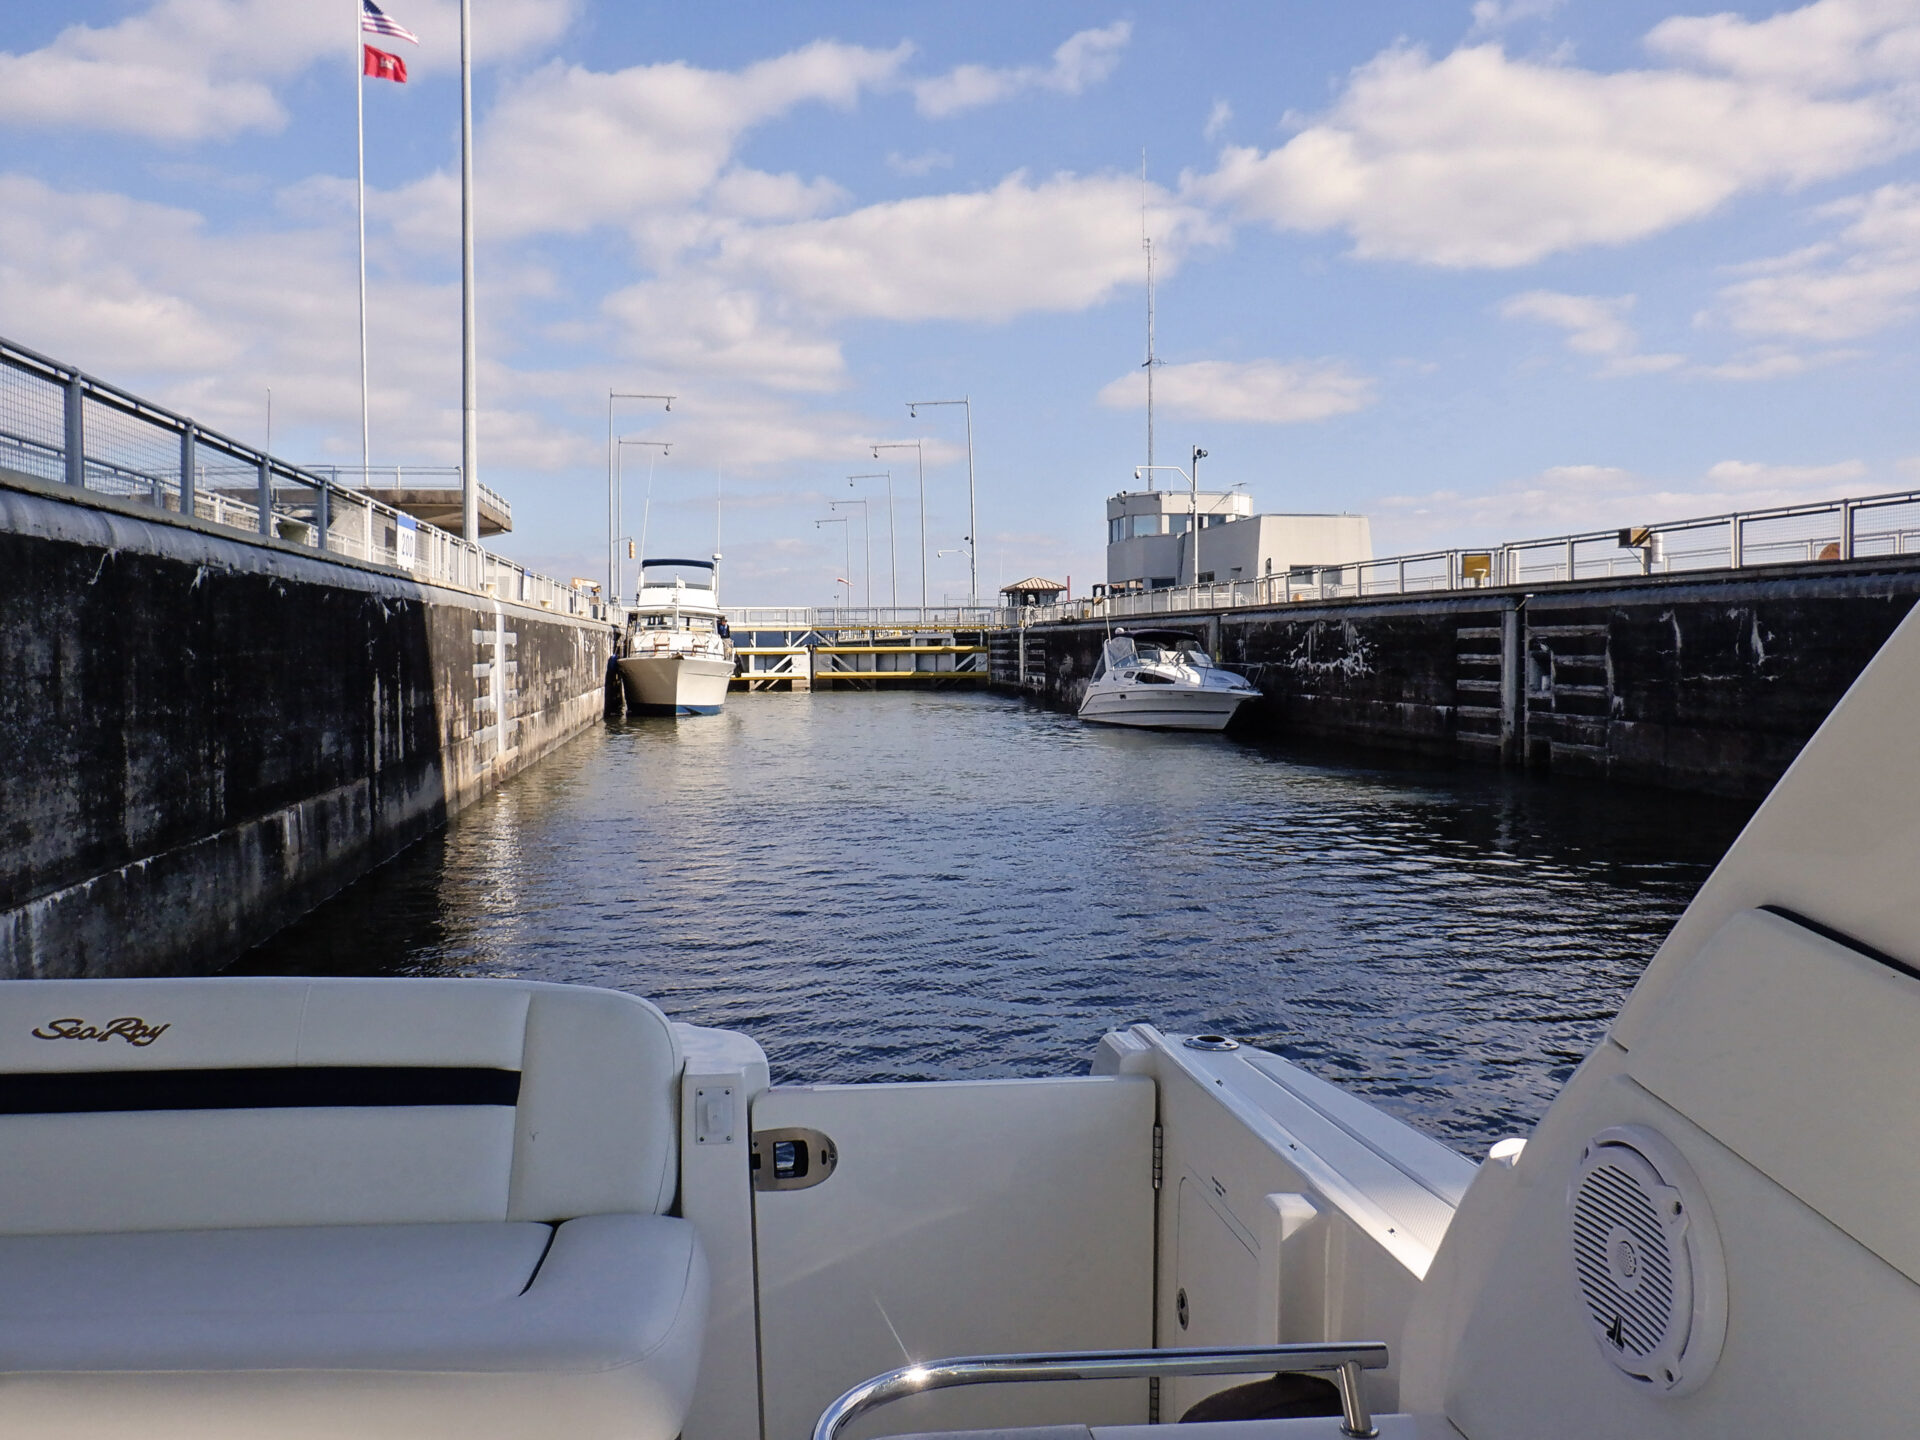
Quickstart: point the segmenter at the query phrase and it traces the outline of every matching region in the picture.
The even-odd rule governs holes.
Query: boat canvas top
[[[656,614],[675,612],[714,618],[718,616],[716,563],[711,560],[661,557],[643,559],[640,563],[638,592],[632,609],[638,613]],[[690,577],[679,575],[649,580],[649,570],[689,569],[706,573]]]

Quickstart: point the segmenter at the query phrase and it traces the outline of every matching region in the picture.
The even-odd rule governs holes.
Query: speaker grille
[[[1672,1145],[1647,1127],[1633,1126],[1604,1131],[1588,1145],[1568,1193],[1574,1266],[1589,1328],[1609,1361],[1623,1373],[1666,1394],[1695,1387],[1717,1357],[1724,1330],[1724,1280],[1719,1267],[1719,1251],[1696,1179]]]

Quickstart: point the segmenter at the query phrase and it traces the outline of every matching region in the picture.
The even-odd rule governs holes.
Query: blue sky
[[[674,444],[656,474],[650,549],[701,553],[712,541],[716,469],[725,474],[725,597],[732,603],[827,603],[845,566],[828,502],[873,494],[876,600],[888,585],[879,484],[847,475],[893,469],[903,600],[918,596],[912,452],[873,462],[873,441],[924,440],[930,549],[959,550],[967,525],[961,415],[904,403],[967,394],[974,401],[982,587],[1034,573],[1102,579],[1103,501],[1144,458],[1142,202],[1159,256],[1160,460],[1205,446],[1204,483],[1247,485],[1259,509],[1367,512],[1380,553],[1517,538],[1920,484],[1912,338],[1920,281],[1920,0],[1831,0],[1719,12],[1629,1],[1332,4],[618,5],[575,0],[476,0],[482,478],[514,501],[517,528],[497,548],[558,576],[604,574],[607,388],[677,393],[673,414],[624,409],[619,432]],[[358,369],[353,237],[353,4],[228,0],[52,6],[0,0],[0,333],[257,440],[272,386],[276,452],[301,461],[357,463]],[[459,458],[456,27],[454,0],[394,0],[388,11],[421,35],[409,85],[366,84],[375,464],[447,464]],[[967,564],[960,553],[929,560],[932,596],[962,598]]]

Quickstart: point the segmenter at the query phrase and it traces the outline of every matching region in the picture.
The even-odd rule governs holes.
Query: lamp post
[[[616,533],[621,533],[623,524],[623,486],[620,474],[620,455],[626,446],[654,448],[664,455],[670,453],[671,443],[624,437],[620,437],[615,444],[615,486],[614,525]],[[646,497],[643,507],[643,521],[639,538],[640,554],[637,558],[644,564],[646,540],[654,466],[657,456],[650,456]],[[611,603],[618,603],[620,578],[616,540],[615,572],[610,590]]]
[[[917,418],[917,407],[959,405],[965,408],[968,464],[969,512],[969,532],[966,537],[970,559],[970,606],[977,608],[979,603],[977,561],[973,558],[977,543],[977,525],[975,503],[974,455],[971,428],[970,398],[965,396],[957,400],[933,400],[908,403],[910,418]]]
[[[882,478],[886,481],[888,501],[888,526],[890,569],[890,608],[898,609],[897,582],[897,552],[895,540],[893,493],[891,483],[890,471],[851,475],[847,477],[850,485],[859,479]]]
[[[616,554],[618,529],[616,488],[617,482],[617,450],[614,437],[614,407],[618,399],[663,401],[665,410],[670,413],[672,402],[677,396],[630,392],[619,392],[610,388],[608,394],[608,520],[609,524],[608,595],[611,602],[616,586]]]
[[[816,529],[832,524],[840,524],[843,528],[843,539],[845,546],[845,556],[844,565],[849,574],[843,579],[847,589],[847,608],[851,610],[851,594],[852,586],[850,576],[851,571],[850,554],[850,517],[831,518],[816,520]]]
[[[1197,484],[1197,466],[1200,459],[1207,458],[1208,452],[1195,446],[1191,453],[1191,471],[1181,467],[1168,465],[1136,466],[1133,477],[1138,480],[1152,471],[1170,471],[1188,479],[1190,488],[1190,529],[1193,534],[1193,572],[1189,584],[1197,586],[1199,549],[1198,539]]]
[[[875,443],[872,447],[873,457],[878,460],[882,450],[912,448],[916,451],[918,481],[920,534],[921,621],[925,621],[928,605],[927,572],[926,513],[924,483],[924,459],[922,442],[917,440],[912,442]]]
[[[830,510],[837,510],[840,505],[859,506],[862,511],[865,560],[864,582],[865,586],[865,605],[871,612],[872,606],[871,583],[871,534],[870,521],[866,498],[836,500],[830,503]]]
[[[954,554],[965,554],[969,558],[970,566],[973,562],[974,553],[971,547],[965,544],[952,549],[940,549],[936,551],[936,557],[943,557]]]

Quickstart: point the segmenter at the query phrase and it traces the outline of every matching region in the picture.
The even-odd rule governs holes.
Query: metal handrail
[[[1340,1393],[1343,1409],[1342,1434],[1359,1439],[1378,1435],[1360,1388],[1360,1371],[1384,1368],[1390,1359],[1384,1342],[1329,1343],[1311,1342],[1268,1346],[1220,1347],[992,1355],[950,1358],[902,1367],[863,1382],[844,1393],[823,1412],[813,1429],[813,1440],[836,1440],[853,1420],[876,1407],[928,1390],[965,1385],[1045,1381],[1115,1379],[1181,1375],[1227,1375],[1271,1372],[1332,1374]]]

